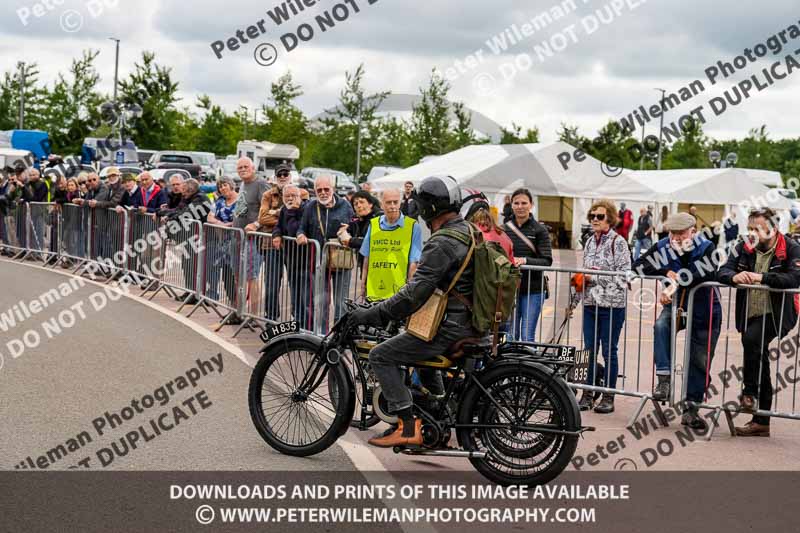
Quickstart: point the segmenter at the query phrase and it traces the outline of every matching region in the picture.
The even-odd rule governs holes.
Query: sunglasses
[[[87,182],[95,182],[99,181],[99,180],[95,178],[96,179],[88,179]]]
[[[81,185],[86,185],[87,182],[85,180],[83,181],[79,181],[78,184]]]
[[[588,217],[590,221],[591,220],[596,220],[601,221],[605,220],[606,216],[605,214],[601,213],[590,213]]]
[[[288,172],[283,171],[276,174],[277,177],[287,177],[290,175],[289,172]]]
[[[329,193],[333,190],[330,188],[319,188],[315,189],[317,193],[323,193],[327,192]]]

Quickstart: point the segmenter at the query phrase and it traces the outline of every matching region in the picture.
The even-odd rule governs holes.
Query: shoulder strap
[[[316,205],[316,209],[318,216],[318,223],[320,227],[323,241],[327,239],[326,228],[323,229],[323,226],[321,220],[321,213],[319,205],[319,201],[317,201]]]
[[[452,290],[460,278],[470,261],[472,257],[475,247],[475,240],[471,230],[470,233],[470,247],[468,251],[467,255],[465,259],[448,288],[445,294],[449,294]]]
[[[527,236],[524,235],[521,231],[513,222],[514,221],[509,221],[507,224],[518,237],[533,251],[533,253],[538,255],[538,251],[534,245]]]

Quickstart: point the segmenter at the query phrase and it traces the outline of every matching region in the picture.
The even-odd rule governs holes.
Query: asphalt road
[[[248,413],[247,394],[250,366],[183,324],[124,296],[95,311],[105,298],[91,295],[103,290],[92,284],[84,285],[8,331],[0,330],[0,352],[4,359],[0,374],[0,418],[4,429],[0,434],[0,468],[7,469],[40,461],[53,470],[88,464],[93,468],[137,470],[331,470],[354,471],[354,465],[339,445],[316,457],[300,459],[279,454],[267,446],[254,430]],[[8,314],[15,304],[35,300],[50,289],[72,287],[60,285],[72,278],[23,265],[2,261],[0,267],[0,313]],[[48,338],[43,323],[63,325],[61,333]],[[161,406],[153,396],[162,386],[170,399]],[[111,421],[122,414],[130,417],[112,430]],[[27,334],[29,347],[20,352],[18,341]],[[133,399],[139,401],[141,413],[130,408]],[[125,436],[142,426],[146,429],[137,436]],[[197,384],[179,389],[189,377]],[[42,341],[36,346],[31,331],[37,332]],[[149,421],[153,420],[162,433],[158,435]],[[205,376],[196,360],[204,361]],[[155,404],[146,409],[150,396]]]

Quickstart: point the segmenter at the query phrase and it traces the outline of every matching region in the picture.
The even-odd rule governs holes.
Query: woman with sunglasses
[[[625,319],[627,288],[624,276],[583,275],[578,288],[583,291],[583,329],[586,348],[590,353],[587,384],[598,385],[600,376],[595,376],[597,354],[602,346],[605,369],[603,378],[606,387],[615,389],[618,373],[618,342]],[[587,216],[594,232],[585,244],[582,268],[589,270],[616,271],[625,274],[631,267],[631,259],[626,240],[615,232],[618,211],[614,203],[605,199],[594,202]],[[604,393],[600,402],[593,411],[604,414],[614,412],[614,394]],[[584,391],[579,404],[581,411],[593,408],[594,392]]]

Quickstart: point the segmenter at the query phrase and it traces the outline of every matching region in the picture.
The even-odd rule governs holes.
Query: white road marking
[[[253,368],[257,361],[235,345],[180,314],[160,306],[144,298],[134,295],[112,286],[66,272],[46,268],[42,266],[18,262],[5,259],[0,259],[3,262],[34,268],[72,278],[80,278],[101,288],[115,288],[124,296],[147,307],[163,314],[179,322],[223,349],[234,355],[249,367]],[[391,482],[398,483],[371,449],[358,441],[348,433],[336,442],[352,462],[358,471],[372,484]],[[412,502],[398,499],[394,500],[382,499],[383,503],[389,508],[416,508]],[[413,533],[436,533],[435,529],[428,523],[413,524]],[[401,524],[401,529],[406,533],[412,533],[411,525]]]

